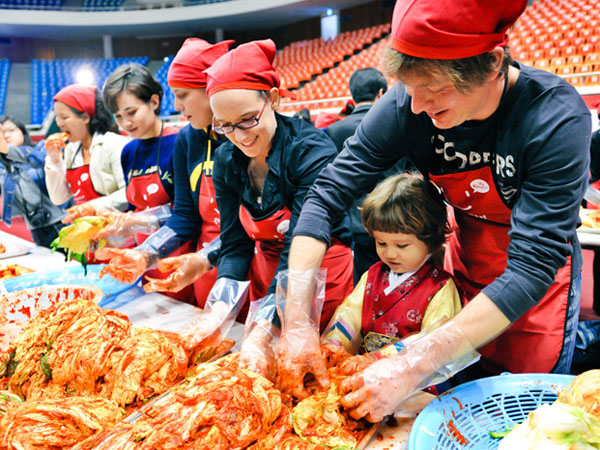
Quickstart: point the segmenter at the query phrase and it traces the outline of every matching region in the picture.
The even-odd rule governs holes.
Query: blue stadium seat
[[[41,124],[49,111],[53,106],[53,96],[61,89],[70,84],[76,83],[76,72],[83,67],[89,68],[95,74],[96,85],[101,89],[106,79],[116,67],[131,62],[135,62],[145,65],[149,62],[149,57],[138,57],[134,58],[93,59],[45,60],[33,60],[31,76],[32,93],[31,98],[31,124]]]
[[[8,59],[0,59],[0,115],[4,114],[4,110],[7,88],[8,84],[8,80],[10,69],[10,63]]]
[[[172,56],[165,58],[165,61],[159,69],[155,75],[155,77],[160,83],[163,88],[164,93],[163,98],[161,104],[161,115],[166,116],[170,115],[176,112],[174,108],[174,96],[170,90],[168,86],[167,79],[167,74],[170,66],[174,58],[173,54]]]

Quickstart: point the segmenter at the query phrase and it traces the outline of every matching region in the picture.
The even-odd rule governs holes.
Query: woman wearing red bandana
[[[76,204],[62,222],[67,223],[78,217],[96,215],[108,210],[127,210],[128,204],[125,194],[125,184],[121,162],[121,152],[128,139],[116,133],[117,129],[110,115],[104,106],[98,88],[90,86],[70,85],[61,90],[54,96],[56,119],[57,124],[69,142],[62,153],[62,143],[55,139],[48,139],[46,143],[47,156],[45,165],[46,183],[49,195],[54,204],[61,205],[73,198]]]
[[[218,59],[206,72],[208,76],[207,90],[214,115],[215,131],[225,134],[229,141],[220,147],[215,159],[214,172],[214,184],[219,210],[228,213],[221,216],[221,236],[222,246],[218,264],[219,277],[250,281],[250,302],[274,295],[276,286],[275,273],[287,269],[289,246],[305,195],[322,169],[336,157],[336,151],[332,141],[323,133],[304,121],[279,115],[276,111],[281,95],[290,95],[280,88],[280,80],[272,65],[276,50],[274,42],[269,39],[243,44]],[[321,325],[326,325],[337,305],[352,291],[352,256],[350,247],[351,237],[348,218],[344,215],[334,224],[333,239],[321,266],[327,269],[327,283]]]
[[[220,242],[218,238],[220,217],[216,204],[212,182],[213,164],[215,153],[222,141],[211,129],[212,115],[206,90],[206,75],[204,71],[219,57],[227,52],[233,40],[212,44],[200,39],[192,38],[186,40],[174,59],[168,73],[168,83],[175,96],[175,108],[183,113],[189,124],[178,133],[173,156],[174,208],[171,216],[161,228],[135,249],[103,249],[98,253],[104,258],[112,258],[104,270],[117,279],[126,282],[134,281],[157,262],[160,270],[168,275],[163,279],[156,279],[144,286],[147,291],[165,291],[176,292],[193,283],[195,301],[202,308],[216,279],[216,269],[211,267],[215,265]],[[173,257],[173,252],[187,241],[198,237],[197,252]]]
[[[429,383],[435,375],[452,373],[447,364],[458,361],[477,347],[482,360],[469,369],[471,378],[504,371],[569,373],[577,322],[581,279],[581,252],[576,233],[579,206],[587,183],[590,113],[575,89],[555,75],[522,65],[509,57],[506,32],[526,7],[527,1],[499,2],[467,0],[400,0],[395,5],[390,46],[382,58],[387,71],[401,80],[372,108],[335,162],[325,168],[306,198],[290,253],[290,269],[302,270],[317,267],[329,238],[331,218],[347,208],[355,198],[372,189],[380,173],[403,157],[409,157],[418,169],[444,192],[454,230],[446,246],[445,269],[453,274],[470,299],[463,310],[448,323],[407,346],[404,352],[381,360],[345,381],[343,403],[355,416],[378,420],[390,413],[411,393]],[[302,378],[307,372],[324,373],[316,345],[300,354],[283,334],[280,350],[280,373],[296,380],[296,394],[302,395]],[[302,328],[302,312],[290,301],[284,329],[297,334]]]

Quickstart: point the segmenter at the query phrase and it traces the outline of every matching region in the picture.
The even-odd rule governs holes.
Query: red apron
[[[76,205],[78,205],[102,196],[102,195],[95,191],[90,175],[89,165],[83,165],[79,167],[66,170],[66,177],[67,183],[72,193]]]
[[[389,285],[390,268],[380,261],[372,266],[368,271],[365,291],[363,299],[362,320],[361,327],[363,336],[362,347],[364,351],[371,352],[379,350],[387,345],[392,344],[412,334],[420,332],[425,313],[433,296],[445,285],[450,276],[447,272],[439,269],[430,261],[426,262],[420,269],[397,286],[389,295],[384,292]]]
[[[473,298],[483,288],[504,272],[506,266],[511,210],[505,205],[496,189],[491,168],[488,166],[474,170],[441,176],[431,175],[430,179],[443,190],[446,199],[453,208],[448,217],[454,233],[448,238],[445,256],[445,267],[457,280],[469,299]],[[497,338],[480,349],[484,368],[493,373],[508,371],[515,373],[527,373],[532,372],[547,373],[551,371],[558,360],[562,347],[570,281],[571,264],[569,259],[566,265],[558,270],[554,283],[540,301]]]
[[[210,139],[208,139],[206,160],[201,164],[200,173],[201,182],[198,202],[199,212],[202,219],[202,224],[200,236],[198,240],[196,251],[202,249],[205,243],[209,243],[220,235],[220,216],[216,201],[214,187],[212,179],[213,161],[211,157],[212,144]],[[217,278],[217,269],[216,267],[207,272],[193,283],[197,306],[204,308],[208,294],[212,288]],[[196,186],[191,186],[192,193]],[[191,176],[190,183],[193,182]]]
[[[94,189],[91,179],[89,167],[89,163],[76,168],[66,169],[66,179],[76,205],[84,203],[103,196]],[[99,264],[108,262],[109,261],[96,259],[95,252],[88,251],[86,254],[86,260],[87,264]],[[75,158],[81,149],[83,147],[79,146],[78,150],[74,154],[70,165],[72,166]]]
[[[129,203],[136,207],[136,211],[142,211],[146,209],[170,203],[171,199],[163,186],[160,175],[160,149],[161,139],[163,135],[163,129],[161,129],[157,147],[157,155],[155,169],[150,173],[145,173],[138,175],[134,175],[128,174],[128,181],[126,189],[126,196]],[[188,286],[177,292],[163,292],[163,294],[181,301],[193,304],[193,286]],[[181,256],[192,251],[191,242],[187,242],[170,255],[169,257]],[[169,276],[169,273],[164,273],[157,269],[151,269],[146,272],[145,275],[153,278],[164,279]],[[136,233],[136,245],[141,245],[151,234],[145,233]],[[137,148],[134,152],[133,160],[135,166]],[[144,284],[147,282],[144,277],[141,282]]]
[[[247,277],[251,281],[249,297],[250,301],[255,301],[265,296],[276,272],[284,242],[285,234],[288,230],[291,213],[285,205],[268,217],[261,220],[255,220],[242,204],[239,210],[239,218],[247,234],[256,242],[254,254]],[[320,327],[321,332],[325,329],[337,306],[351,293],[353,284],[353,261],[351,249],[347,246],[334,240],[325,255],[321,267],[327,270],[325,300],[321,316]]]

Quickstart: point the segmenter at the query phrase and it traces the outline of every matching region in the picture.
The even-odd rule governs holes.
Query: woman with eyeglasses
[[[68,210],[63,222],[68,223],[78,217],[96,215],[111,210],[123,211],[129,208],[125,193],[125,183],[121,161],[121,151],[129,139],[117,133],[117,128],[105,107],[97,87],[73,84],[61,89],[54,97],[54,107],[56,115],[56,122],[68,141],[65,148],[62,137],[49,138],[46,142],[47,155],[45,164],[46,184],[52,202],[56,205],[61,205],[73,198],[76,205]]]
[[[281,95],[290,95],[280,87],[280,79],[272,65],[276,50],[273,40],[263,40],[243,44],[218,59],[207,71],[207,90],[214,115],[214,130],[225,135],[229,141],[220,147],[215,159],[214,182],[217,202],[221,213],[221,252],[218,262],[218,277],[251,281],[249,298],[251,302],[274,295],[276,286],[275,274],[287,268],[289,245],[306,193],[320,172],[337,154],[334,143],[323,133],[301,119],[284,117],[276,112]],[[323,329],[338,304],[351,292],[353,284],[353,265],[351,249],[351,235],[348,216],[343,216],[335,222],[333,237],[321,268],[327,269],[326,294],[320,324]]]
[[[217,273],[213,266],[216,262],[220,242],[218,238],[219,234],[220,215],[216,205],[212,180],[214,154],[223,139],[211,130],[212,113],[206,91],[206,76],[204,72],[215,60],[226,52],[233,41],[224,41],[213,45],[201,39],[191,38],[186,40],[171,64],[167,78],[170,87],[175,96],[175,108],[180,111],[190,123],[177,134],[173,159],[174,183],[174,208],[171,216],[164,225],[141,245],[133,249],[122,249],[104,248],[97,253],[101,258],[111,259],[103,271],[123,282],[133,282],[158,261],[158,269],[168,274],[167,278],[152,281],[143,287],[148,291],[164,291],[177,292],[192,283],[197,305],[203,308],[208,294],[216,279]],[[173,251],[198,235],[197,252],[173,257]]]
[[[52,203],[47,192],[44,179],[44,152],[38,148],[33,148],[29,135],[24,125],[14,118],[5,117],[0,120],[0,162],[4,169],[1,186],[2,190],[2,221],[8,225],[12,225],[13,208],[22,215],[35,243],[40,246],[49,247],[51,242],[57,237],[59,231],[63,226],[61,220],[65,215],[64,209]]]

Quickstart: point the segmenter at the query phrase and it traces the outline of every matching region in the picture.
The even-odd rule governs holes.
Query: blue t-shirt
[[[128,185],[132,177],[152,173],[158,171],[163,188],[172,200],[174,199],[173,160],[174,149],[177,133],[164,135],[160,138],[139,139],[135,139],[127,143],[123,148],[121,156],[121,162],[126,183]],[[165,130],[165,132],[170,132],[170,130]],[[160,140],[160,150],[158,146]]]

